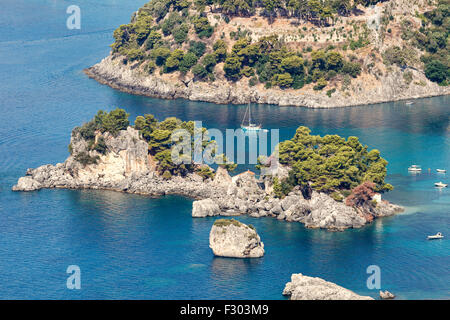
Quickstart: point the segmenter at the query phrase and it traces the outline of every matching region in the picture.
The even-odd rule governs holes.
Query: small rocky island
[[[217,219],[214,223],[210,232],[209,241],[211,249],[216,256],[239,258],[258,258],[264,256],[264,245],[256,231],[252,225],[247,225],[236,220],[232,219]]]
[[[361,296],[349,290],[335,284],[316,277],[311,277],[300,274],[292,274],[291,281],[287,283],[283,291],[283,295],[289,296],[291,300],[375,300],[368,296]]]
[[[194,198],[192,217],[220,216],[236,216],[246,214],[252,217],[270,217],[291,222],[302,222],[306,227],[339,230],[361,227],[379,217],[389,216],[402,211],[401,207],[381,199],[381,193],[391,190],[392,186],[384,182],[387,161],[382,158],[377,150],[368,151],[354,136],[345,139],[335,135],[313,136],[308,128],[300,126],[292,139],[280,143],[279,150],[280,155],[277,169],[259,178],[251,171],[232,176],[228,173],[237,167],[227,160],[215,170],[206,165],[190,164],[175,165],[171,160],[171,133],[178,128],[194,129],[192,121],[184,122],[175,118],[168,118],[160,122],[151,115],[138,116],[133,126],[129,124],[128,115],[123,109],[117,109],[108,113],[101,111],[89,122],[73,130],[69,147],[70,155],[65,162],[54,165],[44,165],[35,169],[29,169],[13,188],[14,191],[31,191],[43,188],[102,189],[153,196],[173,194]],[[267,162],[263,161],[259,166],[266,166]]]
[[[180,98],[226,104],[265,103],[283,106],[301,106],[315,108],[328,108],[370,104],[450,94],[448,24],[447,0],[404,0],[338,1],[332,0],[310,1],[248,1],[152,0],[133,14],[130,23],[119,26],[114,32],[114,42],[109,56],[85,71],[89,77],[124,92],[166,99]]]

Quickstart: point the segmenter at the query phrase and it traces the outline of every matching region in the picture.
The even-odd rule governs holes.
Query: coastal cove
[[[399,299],[449,299],[450,278],[448,273],[450,244],[448,240],[427,241],[425,236],[439,232],[450,236],[449,221],[450,193],[448,189],[438,190],[432,186],[437,181],[450,182],[449,176],[436,174],[435,168],[450,168],[450,98],[446,96],[416,100],[413,105],[398,102],[358,107],[323,110],[252,104],[252,116],[267,129],[280,128],[280,140],[290,139],[299,125],[307,125],[315,135],[338,134],[345,137],[356,136],[371,148],[378,148],[389,163],[387,181],[396,188],[382,197],[407,209],[405,213],[377,220],[362,228],[336,232],[306,228],[301,223],[289,223],[271,218],[236,217],[244,223],[254,225],[265,244],[265,256],[256,260],[215,258],[208,246],[208,236],[216,217],[192,219],[192,199],[172,195],[156,198],[110,191],[46,189],[30,193],[12,192],[11,188],[27,170],[48,163],[54,164],[64,161],[69,155],[67,148],[72,128],[93,117],[98,109],[125,108],[133,120],[137,115],[151,113],[161,120],[171,115],[184,120],[201,120],[204,126],[222,129],[239,127],[246,105],[221,105],[183,100],[161,100],[119,92],[88,78],[82,71],[108,55],[112,31],[119,23],[128,23],[132,11],[148,1],[100,1],[85,7],[82,31],[64,30],[65,4],[52,1],[6,1],[0,19],[10,23],[0,38],[3,45],[0,51],[0,91],[1,101],[0,154],[3,161],[0,172],[0,298],[59,299],[284,299],[281,292],[293,273],[320,277],[365,296],[378,297],[378,290],[367,290],[368,265],[379,265],[382,271],[382,289],[395,293]],[[67,265],[78,264],[82,271],[82,290],[66,290]],[[418,163],[426,170],[420,175],[408,175],[407,167]],[[238,172],[248,169],[243,165]]]

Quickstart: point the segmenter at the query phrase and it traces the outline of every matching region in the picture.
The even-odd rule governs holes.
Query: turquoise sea
[[[406,212],[393,217],[381,219],[362,229],[337,232],[305,229],[302,224],[281,222],[270,218],[238,217],[241,221],[255,225],[265,245],[266,254],[262,259],[247,260],[215,258],[208,247],[209,230],[215,218],[191,219],[192,200],[175,196],[154,198],[103,191],[44,190],[28,193],[12,193],[11,188],[27,168],[64,161],[68,154],[67,148],[72,128],[88,120],[100,109],[126,108],[133,120],[137,114],[152,113],[158,118],[176,116],[184,120],[201,120],[205,126],[222,129],[238,127],[247,106],[219,105],[181,100],[165,101],[121,93],[87,78],[81,70],[94,64],[108,54],[114,27],[129,21],[131,14],[147,0],[96,1],[78,0],[82,17],[82,30],[68,30],[66,9],[73,2],[46,0],[3,0],[0,15],[0,239],[0,299],[283,299],[281,293],[292,272],[321,277],[360,293],[376,297],[379,291],[366,288],[367,266],[378,265],[381,269],[381,286],[404,299],[450,299],[450,190],[437,190],[432,185],[439,180],[450,184],[450,176],[435,173],[436,168],[450,169],[450,98],[443,97],[418,100],[411,106],[402,102],[341,109],[321,110],[261,105],[253,106],[253,117],[267,128],[279,128],[281,140],[290,138],[300,124],[309,126],[315,134],[355,135],[371,148],[378,148],[389,162],[388,180],[396,189],[384,197],[407,208]],[[68,290],[66,268],[74,264],[81,267],[81,290]],[[422,175],[409,175],[406,167],[419,163],[425,170]],[[426,236],[440,231],[447,237],[443,240],[427,241]]]

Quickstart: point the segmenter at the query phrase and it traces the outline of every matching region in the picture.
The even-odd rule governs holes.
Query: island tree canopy
[[[277,187],[280,192],[280,196],[289,192],[293,187],[298,185],[304,190],[311,188],[315,190],[329,193],[336,192],[342,192],[345,196],[354,188],[364,182],[369,181],[374,183],[374,190],[378,192],[384,192],[394,188],[389,184],[385,183],[387,161],[380,156],[380,152],[376,149],[369,151],[367,147],[362,145],[356,137],[343,138],[337,135],[318,136],[310,134],[310,129],[302,126],[297,129],[294,137],[290,140],[280,143],[279,148],[280,163],[290,167],[289,177],[281,181],[277,181]]]

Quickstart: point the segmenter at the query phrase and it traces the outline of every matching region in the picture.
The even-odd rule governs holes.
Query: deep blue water
[[[446,97],[419,100],[409,107],[402,102],[334,110],[321,110],[268,106],[253,107],[253,117],[267,128],[280,128],[280,139],[290,138],[298,125],[308,125],[315,134],[356,135],[371,148],[378,148],[389,162],[388,181],[396,187],[386,198],[407,207],[406,213],[376,221],[365,228],[338,233],[305,229],[302,224],[281,222],[268,218],[257,219],[238,217],[241,221],[255,225],[265,245],[266,254],[262,259],[247,260],[214,258],[208,246],[209,230],[215,218],[191,219],[192,200],[174,196],[157,199],[104,191],[45,190],[29,193],[14,193],[9,190],[27,168],[65,161],[71,128],[89,119],[100,109],[125,108],[133,117],[145,113],[153,113],[160,119],[171,115],[187,120],[202,120],[206,126],[223,129],[238,127],[246,106],[224,106],[180,100],[168,101],[133,96],[118,92],[87,78],[81,71],[108,55],[112,31],[118,24],[127,23],[133,11],[147,1],[76,1],[82,12],[82,30],[66,30],[66,8],[73,2],[42,0],[3,0],[0,15],[0,263],[0,299],[148,298],[160,299],[282,299],[281,293],[291,274],[298,272],[327,279],[362,294],[377,296],[377,290],[366,289],[366,266],[377,265],[381,268],[381,285],[404,299],[450,299],[449,240],[425,241],[426,236],[440,231],[450,238],[450,192],[433,188],[435,181],[450,182],[449,175],[435,175],[435,168],[450,168],[450,99]],[[66,290],[66,267],[73,264],[80,265],[82,290]],[[413,163],[421,164],[426,172],[417,176],[408,175],[406,168]]]

